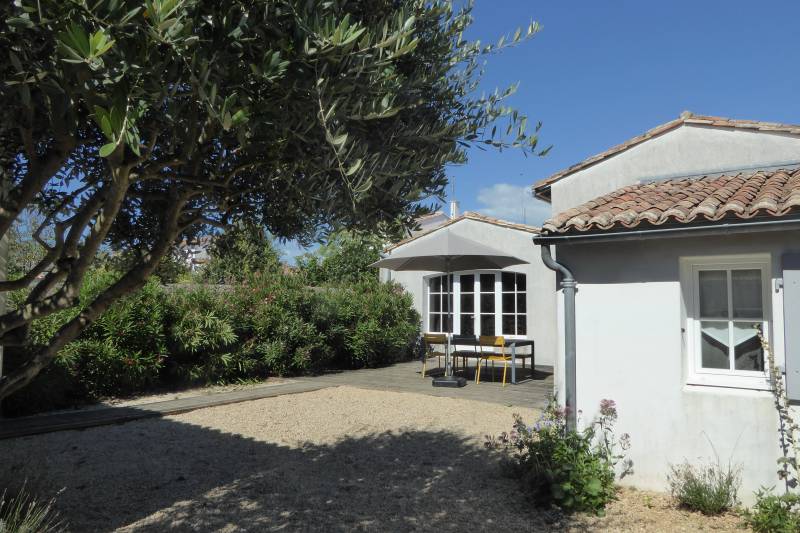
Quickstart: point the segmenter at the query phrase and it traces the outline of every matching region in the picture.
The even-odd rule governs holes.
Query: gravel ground
[[[604,518],[581,516],[564,519],[555,514],[533,510],[520,493],[515,482],[500,475],[495,456],[483,448],[483,435],[509,429],[514,411],[532,419],[537,412],[473,401],[339,387],[194,411],[180,415],[97,428],[0,441],[0,479],[14,484],[24,479],[43,497],[60,490],[56,506],[74,531],[484,531],[737,531],[738,519],[733,516],[711,519],[673,509],[663,495],[624,490]]]

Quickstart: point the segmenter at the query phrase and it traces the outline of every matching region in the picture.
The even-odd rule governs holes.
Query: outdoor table
[[[516,385],[516,351],[517,347],[522,347],[531,346],[531,367],[533,372],[535,364],[535,344],[533,339],[511,339],[505,338],[504,347],[511,349],[511,383]],[[468,346],[479,347],[478,337],[472,336],[451,335],[450,346]]]

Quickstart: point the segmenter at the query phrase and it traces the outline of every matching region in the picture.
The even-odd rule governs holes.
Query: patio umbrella
[[[521,264],[527,264],[528,261],[454,233],[449,226],[431,232],[405,244],[391,252],[389,256],[375,262],[371,266],[397,271],[430,271],[446,273],[448,292],[448,329],[452,329],[452,285],[450,281],[450,274],[456,271],[498,269]],[[451,386],[455,383],[460,385],[452,375],[450,357],[450,333],[448,331],[445,372],[446,378],[433,381],[434,385]]]

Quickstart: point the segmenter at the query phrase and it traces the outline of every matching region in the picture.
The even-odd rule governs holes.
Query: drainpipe
[[[561,272],[562,276],[561,285],[564,294],[565,376],[566,420],[568,430],[575,430],[577,426],[576,373],[576,334],[575,297],[577,282],[572,273],[567,267],[559,263],[552,258],[549,245],[541,244],[541,256],[545,266],[554,271]]]

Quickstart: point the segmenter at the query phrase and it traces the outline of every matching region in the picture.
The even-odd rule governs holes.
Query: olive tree
[[[537,154],[537,136],[526,125],[526,118],[505,105],[514,87],[479,97],[477,93],[485,56],[538,32],[536,23],[491,46],[463,39],[472,20],[469,7],[455,8],[446,0],[13,0],[0,6],[0,70],[0,237],[5,236],[22,213],[35,211],[42,220],[33,237],[43,249],[42,258],[20,277],[0,282],[0,291],[28,290],[23,304],[0,315],[0,345],[25,343],[31,322],[68,307],[80,306],[81,312],[0,381],[0,400],[27,383],[91,322],[120,297],[142,286],[176,241],[245,220],[265,227],[273,236],[307,242],[336,227],[367,228],[389,234],[407,226],[424,210],[424,200],[444,195],[446,165],[463,163],[468,146],[516,147]],[[79,302],[79,287],[99,252],[135,257],[117,281],[91,301]]]

